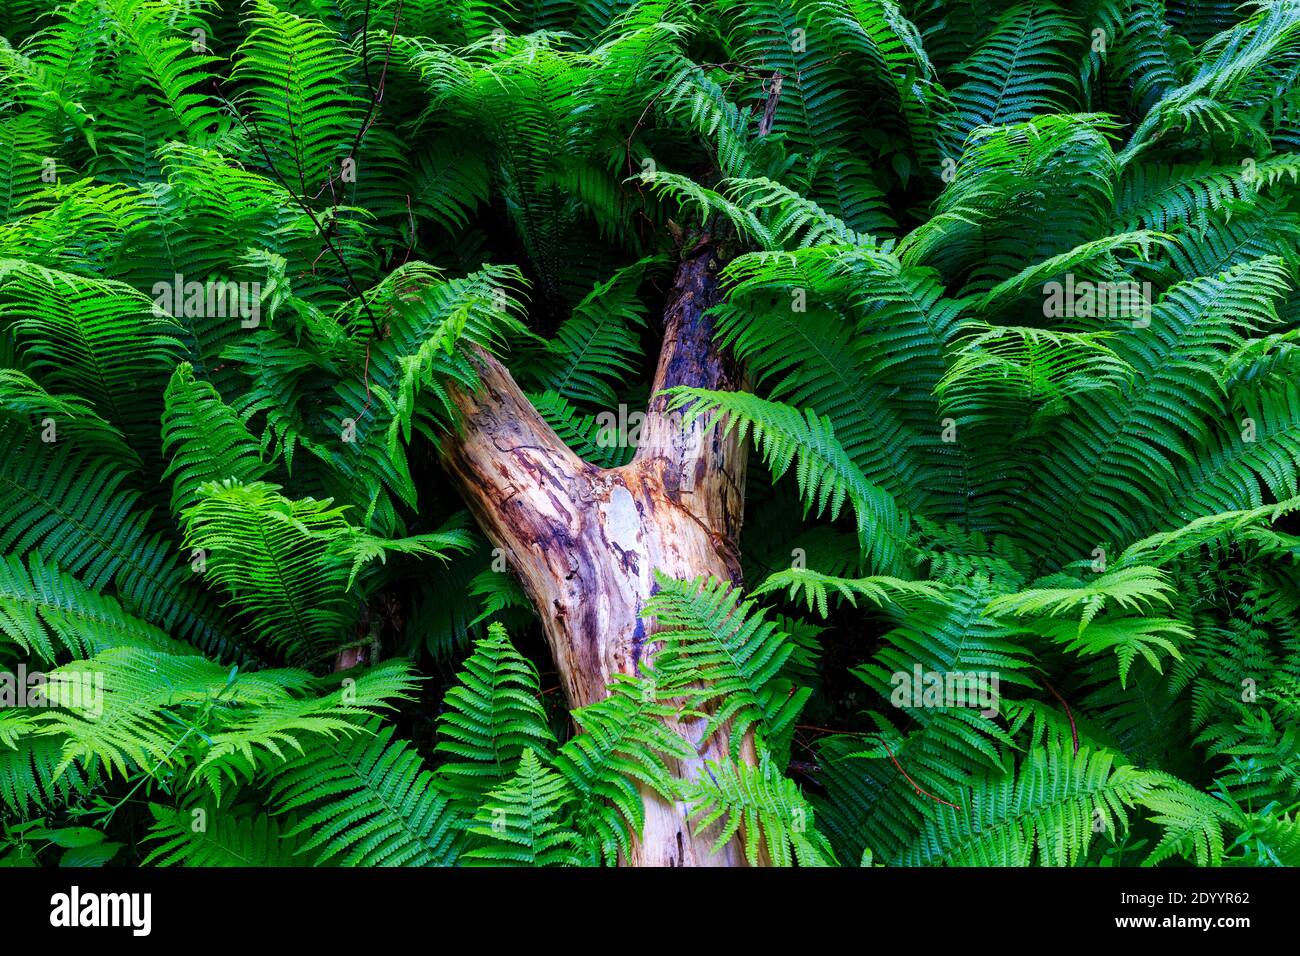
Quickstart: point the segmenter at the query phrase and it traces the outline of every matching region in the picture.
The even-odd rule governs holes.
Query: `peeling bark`
[[[444,464],[491,543],[501,548],[539,613],[570,707],[580,707],[602,699],[615,673],[631,673],[654,653],[653,631],[641,614],[653,591],[655,569],[678,578],[711,576],[740,583],[738,541],[743,512],[746,444],[700,421],[684,431],[679,414],[668,414],[662,390],[681,384],[728,390],[740,382],[736,367],[714,348],[712,322],[702,313],[719,300],[717,273],[721,265],[715,245],[704,237],[682,256],[666,306],[664,337],[650,405],[635,458],[626,466],[604,470],[579,459],[550,429],[498,360],[480,351],[481,389],[453,393],[461,418],[458,433],[448,436],[442,450]],[[739,837],[710,856],[716,832],[690,833],[683,806],[670,804],[644,788],[645,827],[626,862],[630,865],[746,865]],[[702,742],[703,721],[680,721],[675,728],[694,744],[701,758],[670,768],[683,779],[701,774],[703,760],[725,759],[730,745],[726,727]],[[741,743],[742,759],[754,761],[752,740]]]

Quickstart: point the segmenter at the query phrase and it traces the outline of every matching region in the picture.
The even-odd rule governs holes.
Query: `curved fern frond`
[[[846,501],[853,505],[862,549],[880,569],[888,571],[897,565],[899,543],[908,528],[906,518],[889,494],[869,484],[836,439],[829,421],[810,410],[802,412],[780,403],[767,401],[746,393],[717,391],[691,387],[678,387],[670,390],[669,411],[680,411],[687,426],[704,415],[720,418],[724,435],[737,428],[742,440],[752,431],[754,441],[775,479],[782,477],[794,463],[799,493],[807,511],[817,516],[828,512],[833,521]]]
[[[777,866],[790,866],[797,862],[800,867],[836,865],[828,840],[814,826],[814,811],[794,783],[780,774],[770,760],[763,759],[758,767],[732,763],[708,762],[708,773],[698,775],[686,789],[685,798],[690,806],[689,818],[697,832],[719,823],[714,852],[739,832],[743,834],[746,857],[752,865],[758,863],[761,851]]]
[[[1036,858],[1044,865],[1073,865],[1086,855],[1098,828],[1113,835],[1119,827],[1128,827],[1129,815],[1154,787],[1154,776],[1118,762],[1109,752],[1055,747],[1030,750],[1015,772],[979,781],[960,805],[961,809],[938,805],[915,847],[898,858],[901,865],[1027,866]]]
[[[644,307],[635,294],[646,268],[652,260],[646,259],[620,270],[603,283],[597,285],[575,308],[571,317],[561,324],[552,343],[553,353],[532,373],[543,390],[556,393],[568,401],[603,408],[615,407],[618,402],[614,387],[634,371],[641,357],[639,335],[644,322]]]
[[[810,611],[815,608],[822,619],[829,615],[829,593],[833,591],[856,608],[857,598],[862,597],[879,607],[898,605],[905,607],[916,600],[943,601],[943,585],[884,576],[875,576],[853,579],[824,574],[809,568],[792,568],[772,573],[751,592],[755,597],[786,589],[791,600],[797,601],[801,595]]]
[[[151,803],[149,807],[154,820],[146,839],[156,843],[145,858],[144,863],[165,866],[212,867],[292,867],[304,865],[304,858],[296,855],[302,841],[288,838],[286,833],[293,830],[293,820],[283,823],[264,812],[241,813],[205,807],[170,807]]]
[[[643,785],[668,800],[676,796],[676,785],[665,759],[687,761],[698,757],[693,746],[664,722],[678,714],[678,707],[658,701],[658,687],[653,675],[636,678],[619,674],[610,688],[607,698],[572,712],[580,731],[556,752],[553,764],[576,796],[571,812],[572,824],[592,858],[611,865],[631,852],[630,838],[640,835],[644,822]]]
[[[75,578],[42,561],[38,553],[31,552],[25,564],[15,556],[6,556],[0,566],[0,631],[26,653],[52,663],[62,649],[77,657],[88,657],[114,647],[127,646],[173,652],[180,646],[158,628],[123,611],[118,602],[87,587]]]
[[[296,757],[278,768],[272,782],[272,799],[279,813],[301,814],[301,820],[286,833],[302,840],[297,854],[314,854],[317,863],[337,862],[346,866],[448,866],[455,863],[462,847],[461,822],[448,799],[439,793],[432,775],[407,740],[394,740],[394,728],[368,723],[355,735],[334,738],[318,736]]]
[[[1077,26],[1050,3],[1020,4],[998,17],[990,35],[969,59],[952,69],[968,79],[949,94],[957,113],[945,131],[953,143],[959,145],[970,131],[979,126],[1008,125],[1038,114],[1069,112],[1078,99],[1078,85],[1065,49],[1080,35]]]
[[[186,544],[199,554],[205,578],[223,589],[255,624],[259,635],[273,650],[307,661],[329,653],[350,640],[352,605],[346,594],[350,567],[337,546],[352,530],[339,508],[328,499],[291,501],[279,493],[279,486],[262,482],[243,484],[229,479],[202,485],[197,501],[185,512]]]
[[[365,106],[346,81],[356,62],[350,52],[324,24],[283,11],[265,0],[257,0],[251,7],[248,36],[240,48],[232,80],[248,88],[241,101],[249,112],[248,122],[287,182],[302,196],[312,198],[326,190],[326,184],[338,180],[338,188],[344,188],[343,163],[359,159],[350,155],[352,140],[365,115]],[[356,182],[358,170],[351,174]]]
[[[103,453],[130,470],[139,469],[142,465],[139,453],[128,445],[120,430],[107,422],[84,400],[74,395],[53,395],[18,369],[2,369],[0,373],[0,413],[30,425],[48,443],[56,442],[61,438],[70,439],[79,447]]]
[[[233,480],[249,483],[262,479],[269,471],[258,444],[238,417],[223,401],[213,386],[196,378],[190,363],[181,363],[173,374],[165,393],[162,423],[162,451],[171,460],[162,477],[173,481],[172,512],[179,516],[199,501],[201,486],[207,482]]]
[[[0,262],[0,317],[12,322],[16,338],[29,370],[37,374],[46,387],[66,389],[86,398],[100,415],[129,436],[136,447],[153,447],[163,379],[177,363],[181,348],[175,323],[157,312],[149,299],[124,284],[90,279],[9,259]]]
[[[741,601],[740,592],[719,581],[678,581],[656,571],[657,590],[642,613],[657,622],[656,639],[662,643],[654,661],[661,693],[680,694],[693,707],[709,711],[703,737],[730,721],[734,751],[748,731],[779,753],[786,751],[793,724],[811,691],[796,687],[779,675],[793,650],[792,641],[750,601]]]

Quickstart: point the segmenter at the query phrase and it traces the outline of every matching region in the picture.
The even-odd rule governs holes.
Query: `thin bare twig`
[[[280,172],[272,157],[254,118],[245,119],[235,104],[221,92],[220,81],[214,78],[214,88],[218,97],[229,109],[246,133],[259,149],[271,174],[309,219],[325,241],[327,249],[331,252],[342,270],[351,294],[357,297],[372,326],[372,336],[378,337],[380,330],[380,325],[364,296],[347,261],[306,200],[296,192]]]
[[[875,732],[867,732],[845,731],[811,725],[796,725],[797,729],[811,730],[847,736],[863,736],[877,738],[885,750],[891,761],[899,772],[913,787],[917,794],[925,796],[935,801],[960,811],[963,807],[945,800],[923,789],[906,771],[894,755],[883,735]]]
[[[1061,705],[1065,711],[1069,724],[1071,732],[1073,745],[1073,753],[1077,755],[1079,748],[1079,738],[1075,722],[1071,710],[1066,702],[1050,683],[1043,677],[1043,683],[1053,695]]]

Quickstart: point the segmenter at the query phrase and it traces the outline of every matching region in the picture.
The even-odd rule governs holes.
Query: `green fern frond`
[[[708,718],[703,734],[705,738],[729,721],[733,751],[739,748],[743,735],[752,730],[763,743],[781,754],[788,748],[789,732],[811,691],[795,687],[778,675],[794,649],[790,641],[752,600],[742,602],[740,592],[720,581],[678,581],[656,571],[657,590],[642,613],[657,622],[660,649],[655,658],[659,693],[681,695],[692,708],[706,710]]]
[[[129,469],[139,469],[142,464],[139,453],[128,445],[120,430],[107,422],[84,400],[74,395],[58,395],[50,393],[24,373],[16,369],[2,369],[0,373],[0,413],[32,426],[32,431],[41,434],[44,441],[58,442],[60,430],[64,440],[70,439],[80,447],[103,453]]]
[[[501,624],[492,624],[485,638],[478,640],[458,677],[458,683],[447,691],[438,724],[439,740],[434,752],[449,756],[436,769],[437,784],[459,805],[468,804],[471,810],[479,805],[484,795],[513,776],[522,751],[555,743],[538,700],[539,686],[535,668],[515,650]]]
[[[11,323],[29,371],[35,373],[46,387],[70,391],[87,399],[100,415],[146,449],[157,439],[144,440],[156,427],[162,381],[176,364],[181,345],[175,334],[180,328],[164,314],[158,314],[149,298],[120,283],[90,279],[17,261],[0,260],[0,317]]]
[[[829,614],[829,592],[833,591],[855,608],[857,597],[863,597],[880,608],[895,604],[905,606],[916,600],[943,601],[943,586],[925,582],[911,581],[885,576],[876,576],[853,579],[824,574],[808,568],[793,568],[772,573],[757,587],[750,592],[756,597],[788,588],[788,598],[797,601],[801,594],[810,611],[815,608],[823,619]]]
[[[10,429],[0,429],[0,540],[0,552],[12,553],[29,549],[94,590],[113,582],[125,609],[179,639],[189,639],[203,649],[236,657],[238,653],[237,631],[195,584],[191,569],[150,525],[150,512],[140,507],[140,493],[127,485],[127,476],[116,464],[75,451],[70,444],[47,446],[20,441]]]
[[[752,431],[754,441],[775,479],[781,478],[794,463],[799,493],[807,511],[817,516],[828,512],[833,521],[847,500],[855,510],[862,549],[880,569],[887,571],[896,565],[899,542],[907,527],[906,516],[899,510],[893,498],[879,488],[870,485],[836,439],[829,421],[810,410],[802,412],[780,403],[766,401],[747,393],[714,391],[691,387],[678,387],[670,390],[669,410],[682,412],[684,424],[688,426],[702,416],[722,417],[723,435],[737,429],[742,440]]]
[[[714,853],[739,832],[743,834],[745,853],[751,865],[757,864],[763,852],[776,866],[832,866],[836,860],[827,839],[815,829],[814,811],[794,783],[780,774],[770,760],[763,759],[758,767],[732,763],[707,762],[705,771],[686,787],[685,798],[690,806],[689,818],[697,833],[719,823]]]
[[[697,757],[694,747],[664,722],[678,714],[678,707],[661,702],[654,673],[637,678],[617,674],[606,699],[573,711],[573,720],[581,730],[558,750],[552,764],[575,794],[575,804],[570,812],[573,825],[592,858],[611,865],[630,853],[632,836],[640,836],[644,821],[643,786],[668,799],[675,798],[677,787],[666,760],[687,761]]]
[[[565,824],[565,810],[573,798],[563,778],[553,771],[546,769],[532,749],[525,749],[514,777],[487,795],[477,813],[469,832],[478,838],[478,843],[462,856],[465,866],[571,866],[580,864],[577,836]]]
[[[249,111],[248,124],[269,152],[271,162],[283,167],[279,172],[302,197],[315,197],[330,179],[344,183],[342,168],[345,161],[359,161],[349,154],[352,140],[364,118],[365,106],[345,81],[356,61],[337,36],[320,22],[291,14],[264,0],[257,0],[250,9],[248,34],[239,51],[233,81],[248,88],[240,104]],[[357,181],[366,174],[359,171],[353,174]]]
[[[641,357],[639,334],[644,322],[644,307],[635,295],[649,260],[643,260],[617,272],[605,282],[597,285],[578,305],[569,319],[561,324],[552,343],[553,354],[535,370],[536,380],[543,390],[556,393],[568,401],[603,408],[615,407],[618,401],[613,387],[634,371]]]
[[[1035,858],[1043,865],[1070,866],[1084,857],[1098,832],[1114,834],[1117,828],[1129,826],[1129,815],[1153,787],[1152,775],[1115,761],[1113,754],[1081,748],[1074,754],[1067,748],[1036,748],[1028,753],[1014,773],[982,780],[960,801],[961,810],[941,805],[936,807],[915,847],[899,857],[902,865],[1028,866]]]
[[[64,766],[62,759],[62,741],[58,736],[30,735],[14,741],[12,746],[7,745],[0,730],[0,787],[0,800],[9,810],[23,815],[33,810],[52,811],[89,792],[97,779],[95,771],[85,772],[76,765]]]
[[[171,460],[163,476],[173,481],[172,513],[180,515],[199,501],[201,485],[211,481],[221,482],[230,479],[248,483],[263,479],[270,470],[262,458],[261,449],[237,415],[225,404],[213,386],[196,378],[191,364],[181,363],[173,374],[165,393],[162,426],[162,450]]]
[[[292,867],[304,865],[304,858],[295,855],[302,841],[285,837],[293,828],[293,820],[280,821],[264,812],[243,813],[214,807],[170,807],[151,803],[149,807],[154,820],[146,839],[155,843],[143,863],[161,866],[215,867]]]
[[[87,587],[77,579],[42,561],[38,553],[31,552],[25,564],[14,556],[6,556],[0,566],[0,631],[26,653],[48,662],[54,662],[60,651],[65,650],[75,657],[88,657],[111,648],[125,646],[172,652],[181,646],[158,628],[124,611],[118,602]]]
[[[1091,583],[1070,587],[1035,588],[1014,594],[1003,595],[993,599],[986,608],[987,613],[996,616],[1056,615],[1081,610],[1078,632],[1083,631],[1108,604],[1128,610],[1143,611],[1158,603],[1169,605],[1173,588],[1166,574],[1154,567],[1133,565],[1101,573]]]
[[[291,501],[279,493],[279,486],[258,481],[246,484],[228,479],[201,486],[196,502],[185,512],[186,545],[200,555],[205,578],[224,590],[255,623],[260,637],[275,651],[310,661],[348,642],[352,606],[346,594],[350,566],[336,547],[352,531],[340,507],[333,507],[330,499]]]
[[[336,861],[344,866],[448,866],[455,863],[462,847],[461,822],[447,798],[439,793],[431,773],[407,740],[394,740],[394,728],[367,723],[358,734],[334,738],[317,737],[297,756],[278,768],[272,781],[271,798],[280,813],[301,814],[299,822],[288,831],[288,836],[301,838],[298,854],[312,854],[318,864]]]
[[[1078,91],[1066,50],[1079,34],[1077,25],[1051,3],[1017,5],[998,18],[988,38],[968,60],[954,67],[954,71],[968,79],[949,94],[957,112],[945,130],[950,141],[959,145],[974,127],[1004,125],[1024,120],[1036,114],[1069,112],[1077,101]]]
[[[543,419],[557,434],[561,440],[581,458],[598,466],[609,468],[624,465],[630,460],[635,450],[630,443],[617,440],[617,429],[610,430],[599,415],[582,414],[557,392],[548,391],[541,393],[532,393],[528,397]]]

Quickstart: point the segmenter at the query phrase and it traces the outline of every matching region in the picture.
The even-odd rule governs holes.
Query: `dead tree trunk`
[[[633,461],[621,468],[603,469],[579,459],[546,424],[499,361],[480,353],[481,390],[454,395],[461,417],[460,431],[444,442],[443,462],[490,541],[502,550],[537,609],[571,708],[601,700],[615,673],[630,673],[653,652],[653,637],[642,611],[652,593],[655,568],[677,578],[709,576],[740,583],[738,540],[743,513],[746,444],[700,422],[684,431],[679,414],[668,414],[661,391],[679,384],[733,390],[738,384],[737,369],[714,347],[711,321],[703,313],[718,300],[719,259],[715,244],[706,237],[682,256],[666,306],[664,339],[647,416]],[[642,791],[646,814],[643,833],[626,862],[631,865],[745,865],[738,838],[711,856],[712,834],[691,835],[683,806],[669,804],[647,789]],[[683,779],[696,777],[704,760],[725,758],[730,744],[724,728],[702,743],[700,722],[683,721],[675,728],[695,745],[701,759],[671,768]],[[741,754],[753,761],[753,742],[745,741]]]

